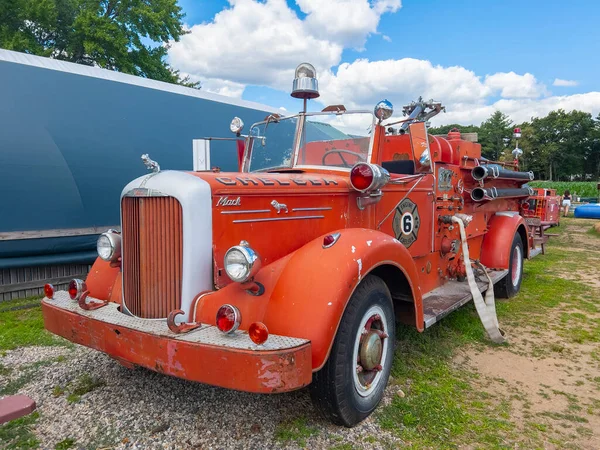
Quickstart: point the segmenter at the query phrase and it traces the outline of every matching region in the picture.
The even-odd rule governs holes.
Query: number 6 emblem
[[[394,216],[392,226],[396,237],[402,244],[408,248],[417,240],[420,224],[420,220],[417,205],[409,199],[404,199],[397,207]]]

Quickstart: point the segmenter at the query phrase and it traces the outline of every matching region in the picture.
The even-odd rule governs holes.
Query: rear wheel
[[[510,298],[515,296],[520,290],[523,274],[523,244],[520,234],[516,232],[513,240],[509,257],[509,261],[508,274],[494,286],[495,295],[500,298]]]
[[[390,293],[385,283],[378,277],[369,274],[358,287],[352,296],[342,317],[328,361],[320,371],[314,374],[310,389],[313,402],[324,415],[335,424],[351,427],[357,424],[370,415],[380,402],[389,378],[394,351],[395,333],[394,311]]]

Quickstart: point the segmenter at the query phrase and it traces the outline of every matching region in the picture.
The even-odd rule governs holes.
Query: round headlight
[[[112,262],[117,261],[121,254],[121,236],[113,232],[105,232],[100,235],[97,242],[97,252],[100,258],[106,261]]]
[[[227,274],[234,282],[245,282],[254,276],[261,267],[260,258],[256,252],[250,248],[242,245],[231,247],[226,253],[224,259],[224,266]]]
[[[239,134],[243,130],[244,124],[242,120],[238,117],[234,117],[231,122],[230,125],[230,131],[235,134]]]

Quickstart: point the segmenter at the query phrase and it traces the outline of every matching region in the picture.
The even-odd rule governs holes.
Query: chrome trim
[[[323,219],[325,216],[293,216],[291,217],[269,218],[246,219],[240,220],[234,220],[233,223],[250,223],[258,222],[279,221],[288,220],[311,219]]]
[[[144,154],[141,156],[141,160],[148,170],[152,170],[155,174],[156,173],[160,172],[160,165],[149,157],[149,154]]]
[[[219,310],[224,307],[228,307],[232,309],[234,313],[234,323],[233,327],[229,330],[225,332],[219,329],[220,332],[226,334],[232,334],[239,328],[242,319],[241,314],[238,308],[230,304],[225,304],[220,307],[216,314],[215,319],[217,319]]]
[[[260,213],[268,213],[271,211],[269,210],[225,210],[227,211],[222,211],[219,213],[224,214],[241,214]]]
[[[121,256],[122,248],[121,235],[116,233],[115,230],[108,230],[107,232],[103,233],[98,237],[97,242],[97,252],[99,257],[103,260],[109,262],[116,262]],[[111,247],[111,252],[110,256],[106,259],[102,257],[98,251],[98,243],[103,236],[107,238]]]
[[[123,197],[167,197],[168,195],[154,189],[150,189],[142,187],[132,189],[124,194]]]
[[[323,248],[326,249],[331,247],[336,244],[340,237],[341,237],[341,233],[337,232],[336,233],[332,233],[331,235],[333,238],[334,239],[332,243],[328,245],[322,245]]]
[[[226,253],[224,257],[224,268],[226,273],[232,281],[242,283],[252,279],[260,269],[262,265],[261,259],[257,252],[256,252],[250,247],[246,241],[241,241],[239,245],[231,247]],[[241,253],[246,261],[247,272],[244,278],[236,279],[231,276],[227,269],[228,263],[227,264],[228,255],[233,251],[237,251]]]
[[[331,207],[308,207],[306,208],[294,208],[293,207],[292,212],[305,211],[323,211],[330,210],[333,208]]]

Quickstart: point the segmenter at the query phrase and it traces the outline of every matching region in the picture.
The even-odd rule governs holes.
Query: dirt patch
[[[548,445],[544,448],[555,448],[551,441],[568,442],[575,448],[595,450],[600,447],[600,366],[592,355],[600,349],[598,345],[577,345],[562,343],[564,347],[560,355],[540,358],[528,354],[530,343],[545,338],[535,335],[528,335],[516,342],[511,341],[511,348],[502,348],[466,349],[456,356],[454,362],[458,367],[477,373],[479,377],[474,384],[480,389],[491,394],[493,401],[510,403],[511,419],[525,436],[530,433],[542,430]]]

